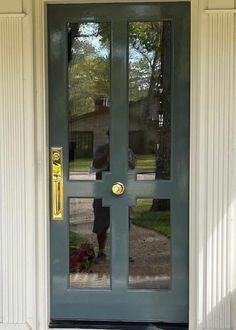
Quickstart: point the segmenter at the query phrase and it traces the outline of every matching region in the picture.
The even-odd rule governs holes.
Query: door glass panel
[[[154,288],[159,289],[166,289],[170,288],[171,272],[171,222],[170,199],[137,199],[137,205],[130,210],[131,225],[130,229],[129,254],[129,288],[142,289],[150,289]]]
[[[171,155],[171,22],[167,21],[161,22],[137,22],[129,23],[129,145],[136,155],[137,159],[136,171],[138,180],[166,179],[170,179]]]
[[[68,101],[69,135],[69,176],[71,180],[76,180],[80,179],[85,180],[96,180],[95,175],[93,170],[91,170],[91,165],[93,154],[99,145],[104,144],[107,139],[106,132],[109,126],[110,108],[110,23],[83,23],[69,23],[67,27],[68,35]]]
[[[109,230],[107,231],[106,244],[104,251],[104,255],[100,258],[97,257],[98,247],[98,243],[97,234],[93,233],[103,230],[101,226],[104,225],[109,226],[110,218],[110,211],[108,207],[102,207],[102,199],[84,198],[69,198],[69,220],[70,236],[69,240],[70,244],[70,287],[77,288],[110,288],[110,234]],[[99,218],[103,220],[102,224],[99,222]],[[105,239],[100,235],[99,239]]]

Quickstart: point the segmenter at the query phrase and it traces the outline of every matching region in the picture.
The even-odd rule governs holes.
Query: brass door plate
[[[52,147],[51,150],[51,195],[52,201],[51,208],[52,216],[52,220],[63,220],[64,216],[64,207],[63,202],[64,204],[63,171],[63,148],[61,147]]]

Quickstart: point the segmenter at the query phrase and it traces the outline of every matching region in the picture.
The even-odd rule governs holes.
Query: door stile
[[[127,148],[128,146],[128,95],[127,91],[128,85],[127,80],[128,76],[127,69],[128,64],[127,55],[128,51],[127,34],[127,25],[125,20],[120,19],[118,20],[113,18],[112,25],[111,68],[112,66],[111,75],[111,150],[112,154],[110,168],[114,176],[119,181],[125,181],[127,176],[128,162]]]
[[[111,62],[111,128],[110,133],[111,155],[111,161],[110,168],[114,181],[122,182],[125,186],[125,194],[119,197],[111,194],[110,204],[112,243],[112,290],[119,295],[123,292],[127,290],[128,274],[128,244],[129,240],[128,231],[128,224],[129,218],[126,192],[127,188],[128,155],[127,151],[128,145],[128,95],[127,91],[128,85],[127,81],[128,75],[128,61],[127,56],[128,52],[127,31],[127,22],[119,18],[113,18],[111,27],[112,31]]]
[[[128,265],[129,238],[129,218],[127,202],[121,199],[111,207],[111,214],[112,224],[111,228],[112,236],[112,291],[119,296],[127,292],[128,284],[128,274],[129,270]]]

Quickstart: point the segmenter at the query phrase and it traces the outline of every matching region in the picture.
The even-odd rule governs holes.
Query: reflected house
[[[170,151],[170,131],[169,108],[164,112],[160,102],[160,96],[158,95],[152,97],[152,101],[147,104],[147,97],[137,101],[131,101],[129,104],[129,145],[135,154],[145,155],[146,154],[155,154],[159,163],[158,167],[160,171],[169,171]],[[108,98],[102,97],[95,100],[95,111],[82,114],[76,114],[71,117],[70,130],[70,159],[76,159],[79,157],[90,158],[99,145],[107,143],[107,137],[106,132],[109,127],[110,113]]]
[[[109,126],[109,113],[110,109],[107,103],[106,98],[100,98],[95,101],[95,111],[82,114],[76,114],[71,116],[70,129],[70,140],[73,148],[73,152],[71,152],[70,159],[81,157],[88,158],[92,157],[94,152],[98,146],[107,143],[107,137],[106,132]]]

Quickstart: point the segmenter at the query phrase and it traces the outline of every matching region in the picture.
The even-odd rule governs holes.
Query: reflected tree
[[[156,164],[156,179],[170,179],[171,153],[171,102],[170,104],[171,96],[171,25],[168,21],[163,23],[161,55],[161,62],[160,85],[162,91],[160,95],[160,109],[158,115],[158,143],[159,147],[157,151]],[[159,199],[161,200],[153,199],[152,210],[163,211],[170,210],[170,199]]]
[[[156,155],[156,179],[170,179],[171,137],[171,106],[170,102],[171,96],[171,23],[167,21],[162,22],[130,23],[130,51],[131,55],[130,66],[130,101],[142,100],[144,105],[142,108],[141,119],[146,138],[150,143],[152,150]],[[170,210],[170,200],[160,200],[154,199],[152,206],[152,210]],[[134,53],[132,59],[132,50]],[[141,83],[140,79],[144,80]],[[147,149],[149,144],[147,142]],[[150,152],[150,150],[145,151]]]
[[[109,55],[109,49],[104,46],[103,38],[100,34],[100,25],[106,23],[68,23],[68,58],[69,66],[68,71],[69,79],[69,107],[71,115],[87,113],[94,111],[96,100],[103,98],[108,98],[109,94],[109,65],[108,61]]]

